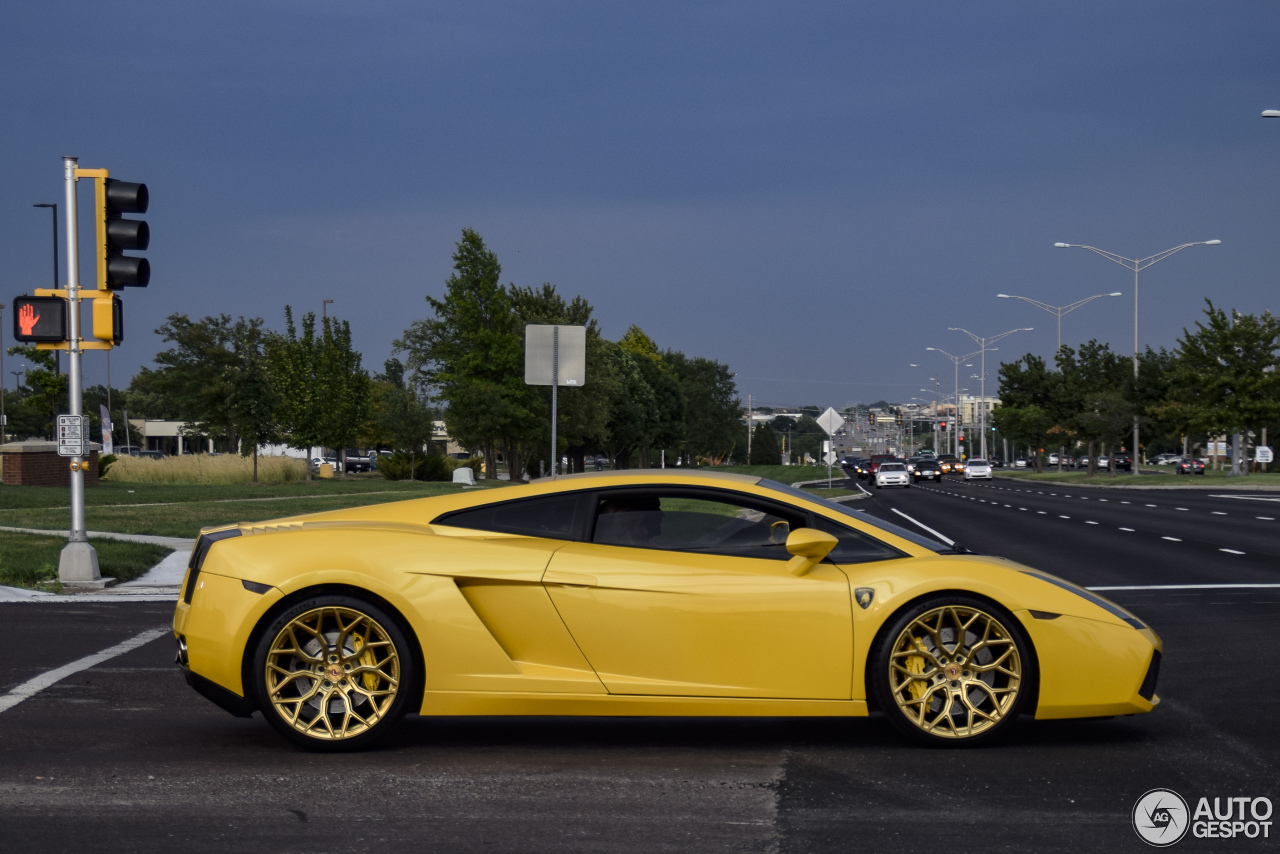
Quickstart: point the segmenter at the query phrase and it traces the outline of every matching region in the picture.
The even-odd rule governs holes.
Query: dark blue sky
[[[968,353],[959,325],[985,335],[1034,326],[1000,344],[1000,356],[1053,352],[1055,318],[995,293],[1022,294],[1058,304],[1118,289],[1126,298],[1096,301],[1063,321],[1066,343],[1098,337],[1125,353],[1132,348],[1132,275],[1091,253],[1050,248],[1058,240],[1144,257],[1184,242],[1222,238],[1223,246],[1187,250],[1143,275],[1142,342],[1167,347],[1200,316],[1204,297],[1250,312],[1274,309],[1280,121],[1259,119],[1261,109],[1280,108],[1280,7],[1273,3],[542,3],[296,2],[189,4],[146,2],[20,4],[8,10],[0,36],[2,301],[50,281],[49,214],[31,203],[61,200],[61,154],[150,186],[153,284],[126,293],[127,342],[113,354],[113,384],[122,385],[162,347],[152,332],[170,313],[258,315],[280,328],[285,304],[319,313],[322,298],[351,323],[367,367],[378,371],[393,341],[442,289],[461,228],[475,227],[501,258],[505,279],[524,286],[548,281],[593,303],[608,337],[637,322],[661,345],[729,362],[744,394],[776,405],[907,399],[953,371],[929,346]],[[86,355],[87,381],[104,381],[103,355]]]

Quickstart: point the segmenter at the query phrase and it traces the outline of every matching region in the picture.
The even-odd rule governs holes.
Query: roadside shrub
[[[108,479],[113,482],[146,483],[247,484],[253,481],[253,458],[234,455],[211,455],[198,454],[164,458],[159,460],[142,457],[122,456],[113,463]],[[298,458],[259,456],[258,461],[259,482],[266,484],[292,483],[305,480],[307,461]]]
[[[105,478],[109,470],[115,462],[119,459],[117,455],[113,454],[108,454],[98,457],[98,475],[99,479]]]
[[[461,461],[460,465],[468,467],[472,469],[477,479],[481,477],[484,460],[484,456],[474,456],[464,461]]]
[[[395,481],[408,479],[412,464],[414,480],[423,481],[449,481],[452,477],[452,472],[459,466],[458,461],[440,454],[419,454],[414,461],[409,455],[399,451],[389,456],[379,457],[378,470],[386,479]]]

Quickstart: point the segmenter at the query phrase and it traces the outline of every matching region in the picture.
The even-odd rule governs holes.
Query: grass
[[[60,537],[0,532],[0,585],[58,590],[58,585],[40,584],[41,580],[56,578],[60,552],[66,545],[66,538]],[[151,544],[94,538],[89,541],[97,552],[101,574],[123,582],[139,577],[170,553],[171,549]]]
[[[824,466],[721,466],[709,470],[719,472],[745,474],[758,476],[781,483],[790,484],[803,481],[826,479],[828,475],[828,469]],[[831,469],[833,479],[844,480],[845,476],[842,470],[837,466]]]
[[[806,488],[805,491],[819,497],[828,499],[853,495],[862,495],[863,493],[859,490],[854,490],[839,488]]]
[[[194,454],[155,459],[143,457],[122,456],[113,463],[105,479],[118,482],[144,483],[227,484],[251,484],[253,475],[253,458],[236,455],[218,455]],[[258,457],[258,478],[260,483],[272,484],[291,483],[305,480],[307,463],[303,459],[286,457]]]

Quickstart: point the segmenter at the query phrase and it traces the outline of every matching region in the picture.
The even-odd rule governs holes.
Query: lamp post
[[[327,307],[329,304],[333,304],[334,300],[330,299],[324,299],[322,303],[322,321],[327,318]]]
[[[960,393],[958,370],[960,363],[974,355],[979,355],[979,350],[963,356],[956,356],[938,348],[929,347],[925,350],[941,353],[945,357],[952,361],[955,368],[955,401],[956,411],[953,420],[952,445],[952,453],[958,457],[958,443],[957,439],[959,427],[958,421],[959,417],[959,391]]]
[[[3,314],[6,304],[0,304],[0,444],[4,444],[7,427],[7,422],[5,416],[5,404],[6,384],[3,379],[4,375],[3,360],[4,355],[3,332]]]
[[[57,218],[58,207],[57,203],[37,203],[33,207],[50,209],[52,213],[52,243],[53,265],[53,289],[59,289],[58,229]],[[60,376],[60,350],[54,350],[55,366],[55,376]],[[58,405],[54,405],[55,423]]]
[[[1123,296],[1121,292],[1095,295],[1065,306],[1052,306],[1043,302],[1022,296],[1003,294],[998,294],[997,298],[1009,298],[1022,300],[1057,316],[1058,345],[1056,352],[1061,350],[1061,323],[1063,315],[1067,314],[1098,298]]]
[[[963,328],[951,327],[949,331],[960,331],[972,338],[979,345],[982,358],[980,373],[979,429],[981,434],[980,441],[980,459],[986,459],[986,415],[987,403],[985,399],[985,352],[989,349],[993,349],[989,345],[1017,332],[1026,331],[1034,331],[1034,328],[1022,328],[1010,330],[995,336],[981,337]]]
[[[1055,248],[1082,248],[1093,252],[1134,272],[1134,337],[1133,370],[1136,390],[1139,368],[1139,272],[1189,247],[1203,245],[1220,245],[1222,241],[1215,239],[1208,241],[1186,243],[1142,259],[1129,258],[1087,245],[1061,243],[1054,243]],[[1135,477],[1140,475],[1140,467],[1141,459],[1139,417],[1135,407],[1133,422],[1133,461],[1132,472]]]

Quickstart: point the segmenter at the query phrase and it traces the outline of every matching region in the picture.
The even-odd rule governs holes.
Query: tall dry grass
[[[234,455],[211,456],[198,454],[153,459],[142,457],[122,456],[112,466],[104,479],[115,482],[187,484],[247,484],[252,482],[253,458]],[[289,483],[304,480],[306,475],[306,462],[301,459],[286,457],[260,457],[258,459],[258,481],[267,484]]]

